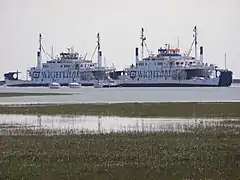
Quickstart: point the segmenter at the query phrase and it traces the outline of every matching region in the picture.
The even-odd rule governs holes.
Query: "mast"
[[[41,63],[42,65],[41,58],[42,44],[42,36],[43,35],[39,34],[39,49],[37,53],[37,68],[41,68]]]
[[[195,61],[199,62],[197,55],[197,43],[198,45],[197,38],[197,30],[196,25],[193,30],[194,34],[193,37],[194,37],[195,51]]]
[[[102,65],[102,53],[100,49],[100,36],[98,32],[97,37],[97,44],[98,58],[98,67],[101,67]]]
[[[97,37],[97,47],[99,53],[100,50],[100,34],[98,32]]]
[[[39,37],[39,51],[41,54],[42,45],[42,41],[41,43],[42,39],[42,36],[40,32]]]
[[[143,61],[144,55],[144,42],[146,39],[146,37],[144,37],[144,30],[142,27],[141,32],[141,38],[140,36],[141,42],[141,55],[143,57],[141,57]]]

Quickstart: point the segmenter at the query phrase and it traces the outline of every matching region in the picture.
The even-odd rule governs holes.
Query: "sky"
[[[146,42],[150,50],[156,53],[158,48],[164,44],[171,44],[176,47],[179,38],[179,43],[180,47],[183,52],[188,51],[193,39],[193,27],[196,25],[198,29],[198,43],[204,47],[204,62],[212,63],[224,68],[224,55],[226,52],[227,58],[227,68],[232,70],[234,78],[240,78],[240,0],[145,0],[40,0],[0,0],[0,80],[5,72],[18,70],[22,73],[21,78],[25,79],[26,69],[36,65],[36,54],[38,47],[38,35],[42,32],[44,50],[50,53],[53,45],[55,55],[67,50],[68,47],[74,46],[75,50],[82,54],[88,53],[87,57],[90,58],[93,53],[96,46],[96,36],[99,31],[100,34],[102,51],[108,65],[114,64],[118,70],[122,69],[135,62],[135,47],[140,47],[140,31],[143,27],[147,38]],[[93,61],[97,62],[97,58],[95,55]],[[43,55],[44,61],[48,60]],[[194,50],[192,54],[194,57]]]

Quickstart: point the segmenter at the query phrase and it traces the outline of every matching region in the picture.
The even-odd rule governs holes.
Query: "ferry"
[[[94,86],[94,84],[100,81],[111,86],[112,80],[109,76],[109,72],[112,72],[116,70],[115,66],[108,67],[102,63],[102,52],[100,46],[100,36],[98,32],[97,37],[97,45],[90,60],[86,58],[87,53],[84,57],[74,50],[74,47],[70,47],[67,52],[60,53],[61,56],[53,57],[53,49],[52,51],[52,56],[45,52],[42,43],[42,34],[39,35],[39,48],[37,54],[37,66],[31,68],[27,70],[27,76],[26,80],[19,79],[19,73],[21,72],[15,71],[9,72],[4,74],[5,82],[5,86],[30,87],[45,86],[47,87],[51,85],[51,83],[57,83],[61,86],[66,86],[70,87],[71,84],[81,84],[81,86]],[[42,62],[43,53],[49,56],[50,60],[45,61],[47,62]],[[97,63],[93,63],[92,59],[97,50]]]
[[[187,53],[182,53],[179,47],[175,48],[170,46],[170,44],[165,44],[159,48],[157,54],[150,53],[147,47],[146,42],[146,38],[144,34],[144,28],[141,29],[141,60],[139,57],[138,46],[135,52],[136,58],[135,63],[121,71],[115,71],[110,73],[110,77],[116,81],[121,87],[193,87],[214,86],[219,87],[223,86],[226,87],[231,86],[232,82],[232,71],[225,69],[218,68],[218,66],[213,64],[209,64],[203,61],[203,46],[200,46],[200,57],[198,57],[197,27],[195,26],[193,30],[194,34],[193,35],[194,38],[189,50]],[[195,57],[190,56],[193,46],[195,44]],[[147,48],[148,56],[144,57],[144,48]]]

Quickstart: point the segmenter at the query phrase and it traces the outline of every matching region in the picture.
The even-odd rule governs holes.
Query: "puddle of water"
[[[210,127],[220,125],[227,120],[236,121],[236,119],[204,119],[170,118],[135,118],[119,117],[97,116],[37,116],[15,115],[0,115],[0,135],[16,135],[26,130],[33,134],[35,133],[44,132],[44,134],[48,134],[54,133],[60,134],[69,133],[73,134],[88,133],[99,133],[122,132],[162,132],[166,131],[175,132],[184,132],[187,128],[202,127]],[[225,126],[239,126],[239,124],[225,124]]]

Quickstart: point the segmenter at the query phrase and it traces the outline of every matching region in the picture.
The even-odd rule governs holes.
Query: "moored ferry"
[[[52,83],[59,83],[60,86],[69,86],[74,83],[82,84],[80,85],[85,86],[93,86],[95,83],[100,82],[107,84],[107,83],[111,84],[113,82],[109,76],[109,72],[115,71],[115,67],[106,67],[102,62],[102,52],[100,48],[100,37],[98,32],[97,37],[97,45],[94,52],[92,56],[97,52],[97,63],[93,62],[92,59],[87,59],[85,54],[84,57],[74,50],[74,47],[68,48],[68,51],[60,53],[60,56],[54,57],[52,52],[52,56],[45,52],[42,43],[42,37],[40,33],[39,38],[39,49],[37,53],[37,66],[31,68],[27,70],[27,79],[23,80],[19,79],[19,71],[4,73],[5,82],[6,86],[30,87],[31,86],[48,86]],[[45,62],[42,62],[43,52],[51,58]]]
[[[121,87],[191,87],[214,86],[230,86],[232,83],[232,71],[225,69],[218,68],[216,65],[204,62],[203,57],[203,46],[200,47],[200,57],[198,57],[198,53],[197,30],[196,25],[193,30],[194,34],[193,35],[194,39],[191,45],[190,50],[186,53],[181,53],[180,47],[174,48],[169,45],[171,44],[166,44],[158,49],[157,54],[150,53],[148,49],[148,56],[144,58],[144,47],[147,47],[146,42],[146,38],[144,35],[144,30],[142,27],[141,34],[141,60],[139,57],[138,47],[135,52],[136,58],[135,63],[130,66],[122,71],[115,71],[109,74]],[[190,56],[193,46],[195,46],[195,56]]]

